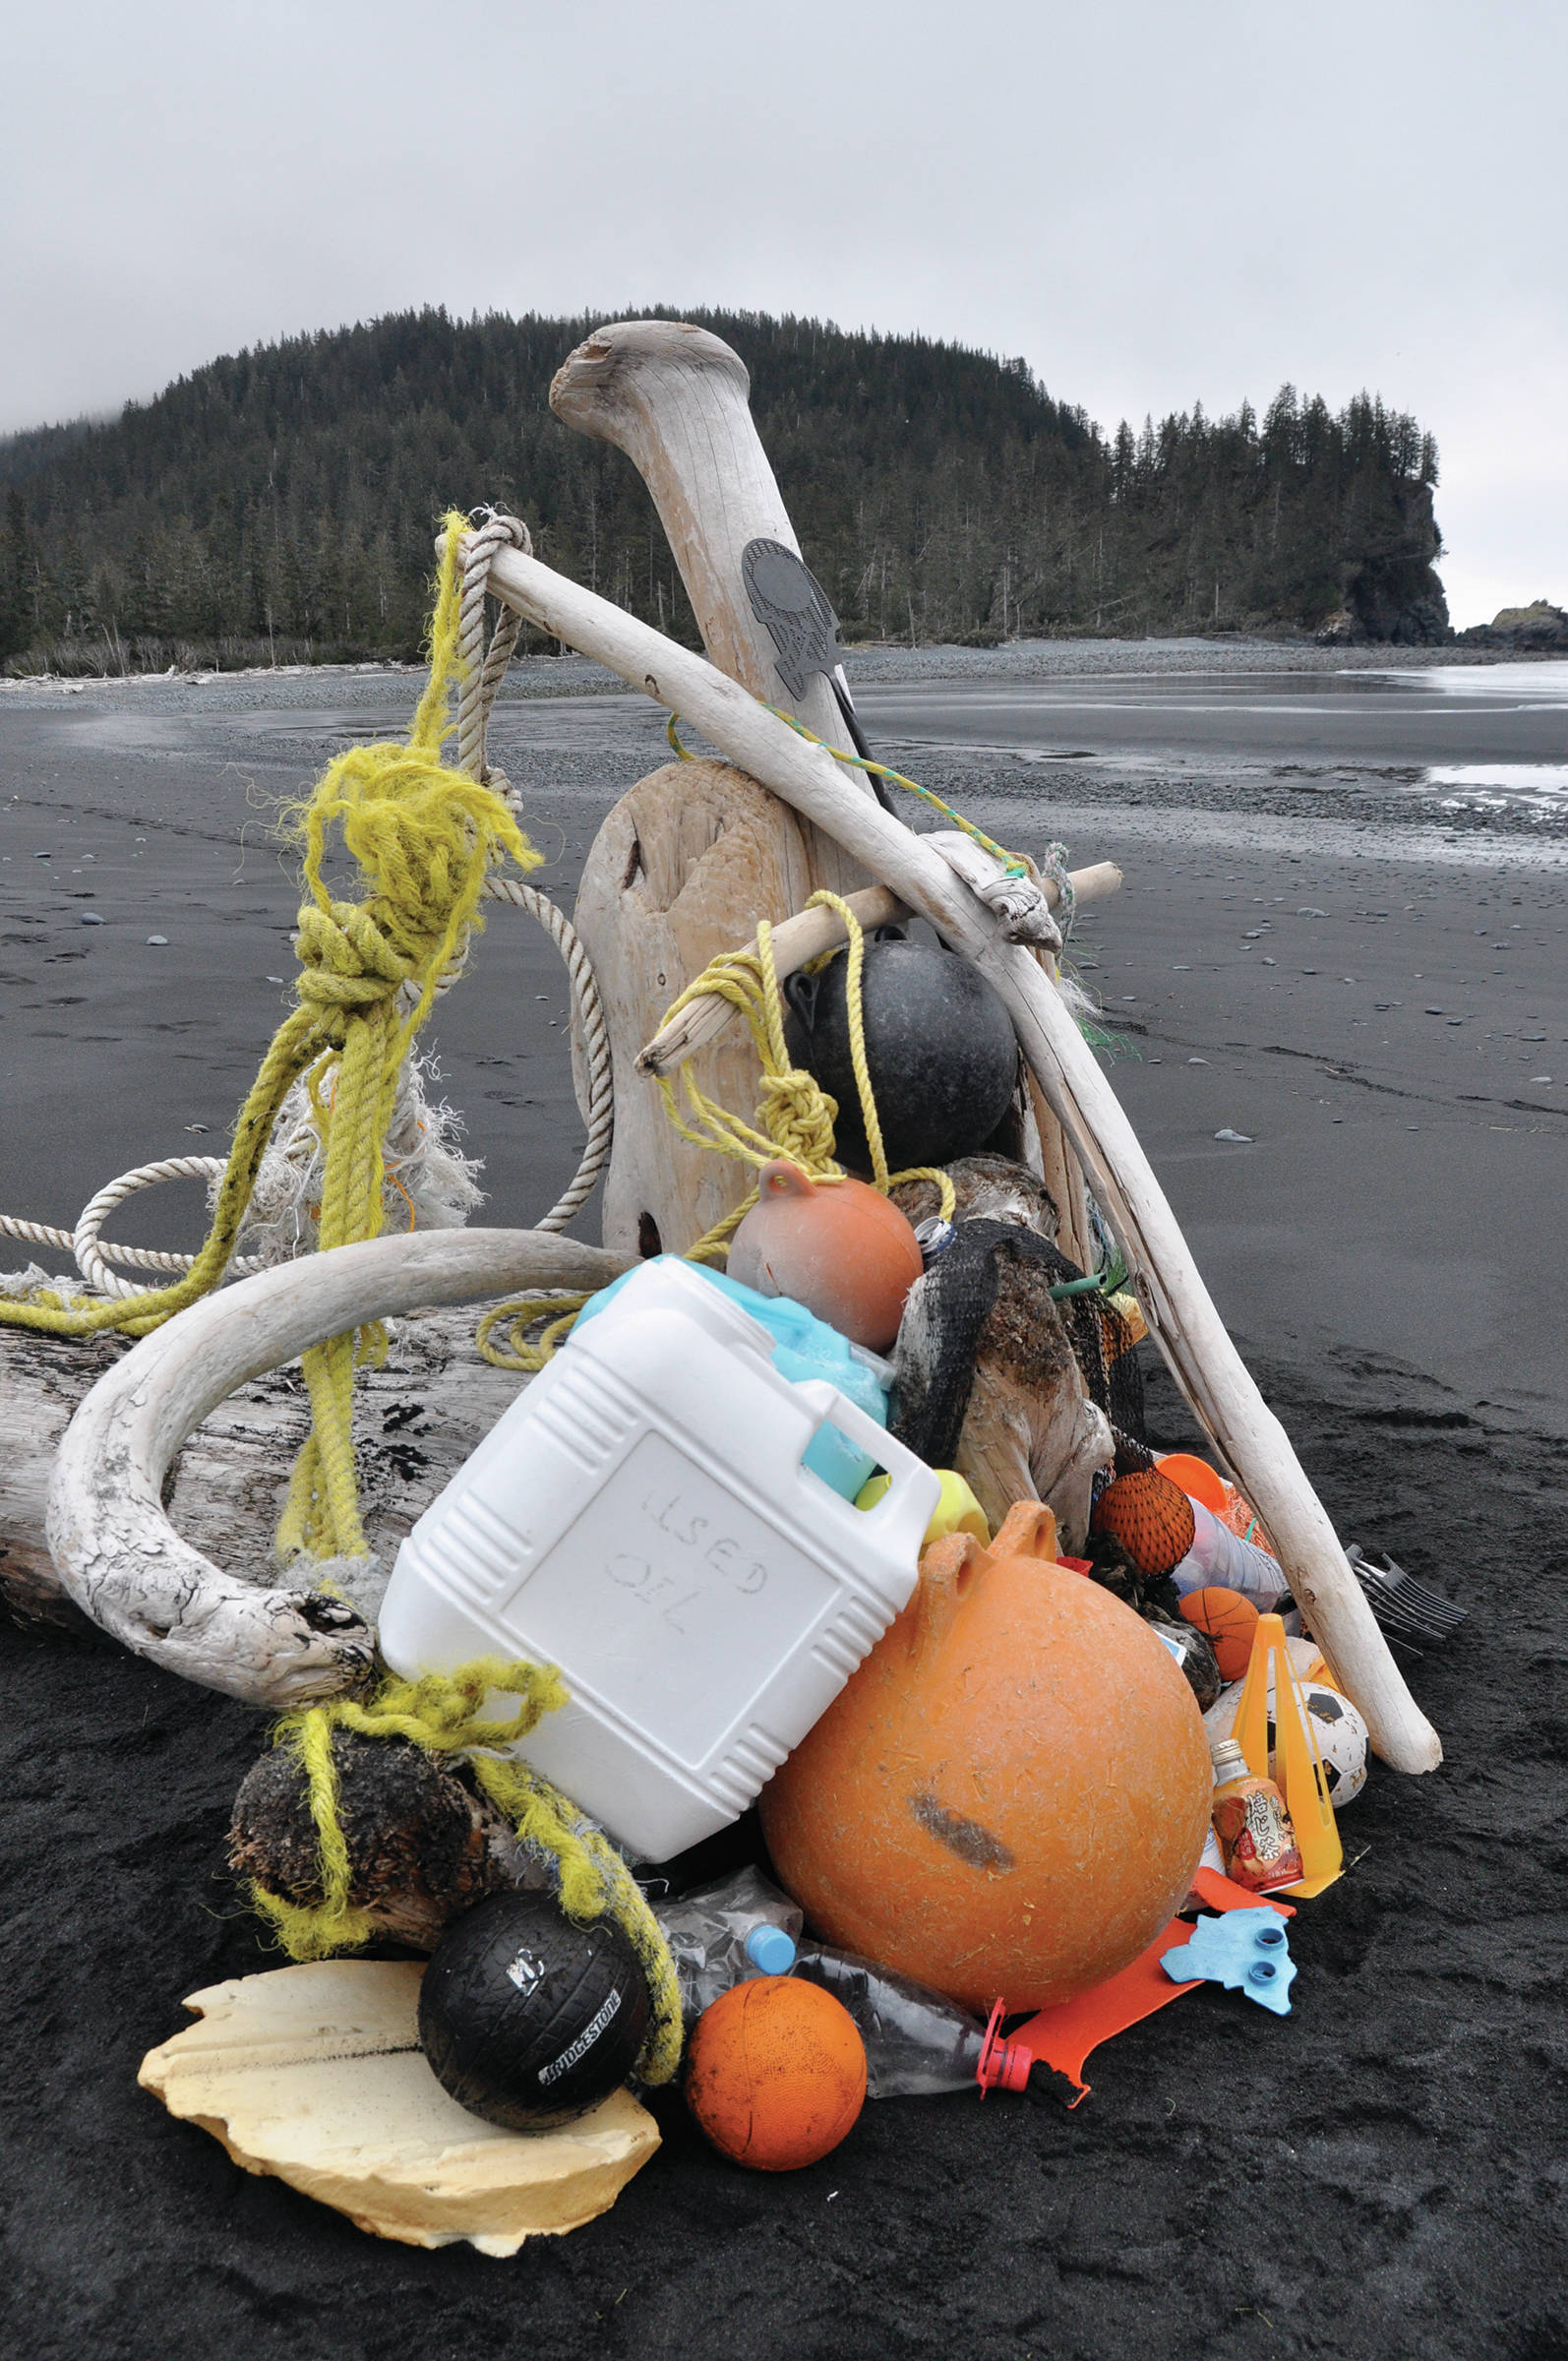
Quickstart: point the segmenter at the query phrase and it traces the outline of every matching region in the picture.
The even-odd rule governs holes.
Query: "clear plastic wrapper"
[[[654,1901],[650,1906],[670,1947],[681,1987],[684,2017],[688,2027],[724,1992],[749,1976],[789,1970],[805,1921],[801,1908],[757,1870],[750,1866],[672,1901]]]

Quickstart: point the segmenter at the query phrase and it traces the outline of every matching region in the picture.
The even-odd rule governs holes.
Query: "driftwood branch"
[[[638,1071],[654,1076],[676,1071],[696,1049],[720,1037],[739,1016],[730,1001],[708,994],[691,1003],[643,1047],[634,1062]],[[829,906],[802,911],[773,929],[771,944],[775,969],[781,980],[846,939],[840,915]],[[906,922],[911,913],[887,887],[874,886],[845,898],[864,931]],[[1070,874],[1077,903],[1095,900],[1118,888],[1122,872],[1108,861]],[[1054,878],[1044,883],[1048,904],[1055,909],[1061,897]],[[746,948],[756,951],[756,938]]]
[[[1053,984],[1027,947],[1005,942],[997,920],[921,839],[853,788],[825,752],[803,741],[736,683],[623,611],[520,553],[503,552],[492,565],[491,588],[534,625],[588,654],[673,711],[681,712],[731,759],[843,845],[989,977],[1011,1011],[1023,1053],[1128,1257],[1146,1318],[1188,1401],[1279,1544],[1292,1589],[1328,1659],[1365,1716],[1379,1751],[1396,1769],[1432,1770],[1442,1758],[1438,1737],[1413,1701],[1312,1486],[1226,1331],[1129,1121]]]
[[[73,1419],[56,1458],[47,1515],[47,1541],[64,1589],[90,1618],[125,1645],[194,1681],[276,1710],[316,1701],[358,1684],[372,1669],[373,1634],[361,1616],[341,1599],[260,1587],[217,1568],[175,1531],[161,1502],[162,1483],[184,1440],[233,1389],[334,1334],[423,1305],[465,1302],[528,1288],[599,1288],[627,1267],[624,1257],[535,1231],[469,1230],[418,1233],[336,1249],[258,1275],[195,1305],[141,1342],[101,1377]]]

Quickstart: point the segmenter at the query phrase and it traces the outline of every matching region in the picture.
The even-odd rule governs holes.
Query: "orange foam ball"
[[[735,1985],[702,2013],[689,2042],[686,2093],[690,2109],[708,2139],[727,2156],[754,2169],[787,2172],[825,2157],[846,2137],[861,2113],[867,2090],[867,2061],[862,2037],[843,2004],[818,1986],[786,1976],[761,1976]]]
[[[1184,1596],[1179,1603],[1181,1616],[1210,1639],[1222,1678],[1229,1683],[1242,1678],[1247,1670],[1260,1612],[1244,1595],[1227,1587],[1211,1586]]]
[[[1092,1530],[1112,1537],[1140,1575],[1154,1578],[1173,1570],[1191,1549],[1196,1529],[1191,1502],[1176,1483],[1155,1469],[1119,1476],[1109,1485],[1094,1508]]]

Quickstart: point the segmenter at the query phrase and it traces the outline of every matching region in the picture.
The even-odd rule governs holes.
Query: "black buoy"
[[[495,2124],[515,2131],[543,2131],[580,2115],[625,2082],[643,2042],[652,2010],[648,1987],[629,1939],[609,1916],[578,1926],[544,1894],[513,1893],[492,1896],[454,1921],[435,1948],[421,1985],[418,2026],[421,2047],[445,2089],[465,2108]]]
[[[984,1146],[1007,1111],[1016,1084],[1019,1051],[1010,1018],[996,992],[969,962],[946,950],[880,933],[865,944],[861,993],[868,1064],[889,1169],[941,1165]],[[845,1164],[868,1173],[871,1163],[850,1052],[847,1006],[847,952],[840,952],[814,974],[797,973],[785,986],[787,1051],[837,1101],[836,1153]]]

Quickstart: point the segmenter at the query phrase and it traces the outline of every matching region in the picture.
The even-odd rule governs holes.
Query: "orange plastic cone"
[[[1302,1881],[1281,1891],[1307,1899],[1316,1895],[1343,1874],[1343,1848],[1310,1718],[1291,1658],[1282,1617],[1273,1613],[1259,1616],[1238,1712],[1232,1731],[1253,1776],[1269,1777],[1268,1697],[1272,1674],[1277,1777],[1295,1832],[1306,1874]]]

